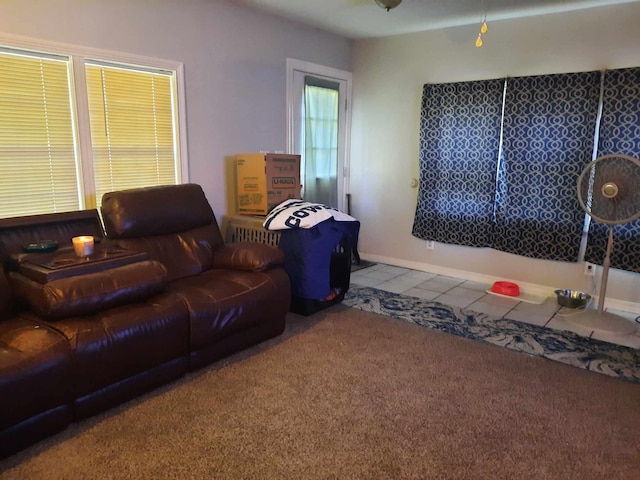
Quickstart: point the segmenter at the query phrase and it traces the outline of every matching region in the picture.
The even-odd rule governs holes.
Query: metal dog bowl
[[[573,290],[567,290],[559,289],[554,291],[557,297],[557,301],[559,305],[565,307],[574,309],[584,307],[591,298],[591,295],[584,292]]]

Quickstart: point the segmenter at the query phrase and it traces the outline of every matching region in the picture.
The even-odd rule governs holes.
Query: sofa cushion
[[[107,236],[113,239],[144,237],[181,232],[207,225],[215,222],[215,217],[201,187],[195,184],[183,184],[132,189],[106,193],[103,197],[101,209]]]
[[[71,402],[70,384],[71,360],[71,348],[65,337],[54,329],[35,321],[18,317],[0,321],[0,397],[2,405],[0,409],[0,431],[33,416]]]
[[[194,277],[188,277],[168,284],[167,290],[181,297],[189,309],[190,315],[191,350],[195,351],[204,348],[221,339],[238,332],[251,329],[265,322],[285,317],[290,305],[290,289],[288,276],[282,268],[275,268],[262,272],[252,272],[222,269],[213,269]]]
[[[197,275],[211,268],[214,250],[217,246],[219,233],[217,226],[208,225],[184,232],[146,237],[121,239],[117,240],[118,245],[124,249],[146,253],[150,259],[158,261],[166,267],[169,282],[188,276]]]
[[[102,211],[107,236],[123,248],[147,253],[150,259],[159,261],[167,268],[169,280],[176,280],[188,276],[196,275],[211,268],[214,251],[224,243],[214,215],[201,187],[195,184],[183,184],[126,190],[108,193],[103,196]]]
[[[16,272],[10,272],[9,279],[13,290],[17,298],[27,302],[38,313],[44,317],[62,317],[89,314],[133,301],[145,299],[161,291],[166,286],[167,274],[165,267],[159,262],[148,260],[103,271],[57,279],[44,284],[38,283]]]
[[[73,359],[70,377],[73,399],[88,395],[123,380],[178,358],[187,356],[189,351],[189,318],[186,306],[182,300],[174,295],[163,293],[145,300],[101,311],[93,315],[69,317],[42,322],[64,335],[71,346]]]

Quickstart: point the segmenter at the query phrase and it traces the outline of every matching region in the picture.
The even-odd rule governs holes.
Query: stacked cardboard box
[[[267,153],[236,154],[237,192],[237,199],[238,213],[242,215],[266,215],[274,207],[285,200],[293,198],[300,198],[301,193],[300,172],[300,155],[275,154]]]

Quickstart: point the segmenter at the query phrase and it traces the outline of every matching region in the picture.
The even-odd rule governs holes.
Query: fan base
[[[630,334],[635,332],[638,326],[631,321],[613,313],[605,312],[600,312],[596,310],[589,310],[571,316],[567,318],[568,322],[575,324],[587,329],[610,333],[621,334]]]

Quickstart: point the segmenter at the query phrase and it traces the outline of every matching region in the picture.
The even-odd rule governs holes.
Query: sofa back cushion
[[[0,320],[14,314],[17,305],[13,300],[13,296],[4,273],[13,265],[12,259],[21,254],[25,245],[46,240],[54,240],[62,247],[72,245],[72,237],[82,235],[91,235],[99,239],[104,235],[97,209],[25,216],[21,217],[0,218],[0,271],[0,313]]]
[[[0,219],[0,261],[5,262],[10,256],[22,252],[23,245],[48,240],[56,241],[62,246],[72,246],[72,237],[82,235],[89,235],[99,238],[104,237],[102,226],[97,209],[58,213],[7,218]]]
[[[133,189],[107,193],[103,197],[101,210],[107,237],[127,249],[147,252],[151,260],[157,260],[166,266],[169,281],[189,276],[196,275],[211,268],[213,260],[213,252],[223,244],[222,236],[211,207],[201,187],[195,184],[184,184]]]
[[[103,197],[101,208],[107,236],[113,239],[135,238],[174,233],[179,233],[215,222],[214,214],[200,186],[195,184],[183,184],[132,189],[106,193]]]

